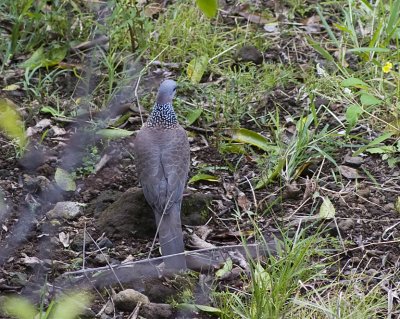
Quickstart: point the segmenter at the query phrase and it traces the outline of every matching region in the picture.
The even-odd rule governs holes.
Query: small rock
[[[348,166],[342,165],[340,165],[338,166],[340,174],[344,176],[345,178],[350,179],[357,179],[362,177],[359,173],[357,169]]]
[[[112,248],[114,246],[111,240],[110,240],[106,237],[102,238],[98,243],[98,246],[101,248],[105,247],[108,248]]]
[[[173,318],[173,311],[171,305],[167,304],[166,304],[153,303],[143,304],[140,310],[140,314],[146,318],[159,319],[169,318]]]
[[[104,309],[104,313],[108,315],[109,315],[113,314],[114,310],[114,306],[112,301],[110,299],[106,304],[105,308]]]
[[[368,187],[366,187],[364,188],[361,187],[357,189],[357,194],[362,197],[368,197],[370,195],[371,189]]]
[[[357,167],[364,163],[364,159],[361,157],[355,156],[355,157],[347,155],[345,155],[344,159],[344,163],[349,165]]]
[[[20,272],[13,272],[8,275],[12,275],[8,279],[11,285],[20,286],[24,286],[29,282],[27,274]]]
[[[77,202],[58,202],[53,209],[49,211],[46,215],[51,219],[60,219],[65,218],[63,219],[71,220],[81,215],[82,211],[82,204]]]
[[[236,57],[239,62],[252,62],[257,65],[261,64],[263,61],[263,54],[255,47],[251,45],[246,45],[248,46],[244,46],[237,52]]]
[[[83,246],[84,242],[84,238],[83,234],[79,234],[81,233],[78,234],[74,236],[73,239],[70,245],[71,249],[72,249],[75,251],[82,251]],[[87,237],[86,239],[85,246],[85,248],[88,248],[90,244],[90,243]]]
[[[125,311],[133,311],[139,301],[143,304],[149,304],[150,302],[148,297],[141,293],[132,289],[127,289],[120,292],[115,296],[114,301],[115,307],[120,310]]]
[[[354,228],[354,220],[352,219],[342,219],[344,220],[340,220],[338,224],[339,229],[344,232],[349,230],[350,229]]]
[[[109,263],[110,257],[106,254],[102,253],[95,255],[94,261],[97,265],[102,266],[107,265]]]
[[[79,315],[79,318],[85,319],[89,319],[96,318],[96,313],[91,309],[87,307],[85,307],[83,311],[84,312]]]

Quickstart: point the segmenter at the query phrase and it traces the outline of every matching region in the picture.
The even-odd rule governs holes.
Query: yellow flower
[[[393,66],[394,65],[390,62],[386,62],[386,64],[382,67],[382,71],[385,73],[389,73],[391,70]]]

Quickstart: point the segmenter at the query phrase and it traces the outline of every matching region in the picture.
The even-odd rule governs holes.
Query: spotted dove
[[[161,83],[153,110],[147,121],[137,134],[134,144],[134,151],[138,176],[146,199],[154,212],[157,225],[162,256],[172,255],[184,252],[184,247],[180,214],[182,198],[189,170],[190,154],[190,148],[186,132],[179,124],[172,105],[172,100],[176,91],[176,82],[172,80],[166,80]],[[181,270],[186,269],[185,257],[181,255],[164,259],[167,268]]]

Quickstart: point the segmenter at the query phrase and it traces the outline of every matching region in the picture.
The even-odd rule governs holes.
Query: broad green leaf
[[[199,118],[203,111],[202,107],[197,109],[191,110],[186,117],[186,119],[187,125],[191,125]]]
[[[62,117],[64,116],[64,112],[61,112],[50,106],[45,106],[40,109],[40,112],[44,113],[48,113],[52,115],[54,117]]]
[[[198,310],[209,313],[219,313],[221,312],[220,309],[209,306],[194,304],[185,303],[181,303],[176,306],[177,308],[182,310],[194,312],[198,312]]]
[[[322,219],[331,219],[335,217],[336,211],[331,201],[328,197],[324,197],[323,199],[323,203],[321,205],[319,213],[319,217]]]
[[[114,128],[116,129],[102,129],[97,131],[96,134],[97,134],[104,138],[113,139],[118,139],[123,138],[129,136],[133,134],[133,131],[130,131],[122,129]]]
[[[57,168],[55,174],[55,179],[56,183],[62,190],[67,191],[75,191],[76,189],[76,185],[73,176],[69,173],[63,169],[59,168]]]
[[[361,102],[361,104],[365,106],[378,105],[382,103],[382,101],[374,96],[364,93],[366,94],[362,94],[360,98]]]
[[[21,67],[25,68],[29,68],[28,67],[32,69],[39,65],[45,60],[44,53],[44,49],[43,47],[39,47],[31,56],[31,57],[21,64]]]
[[[217,278],[220,278],[224,276],[224,275],[232,270],[233,266],[232,260],[229,257],[225,262],[222,268],[219,269],[215,274]]]
[[[197,5],[204,14],[209,18],[215,17],[217,13],[218,5],[218,0],[196,0]]]
[[[212,175],[199,173],[200,174],[197,174],[190,179],[188,183],[190,184],[193,183],[200,181],[218,182],[219,182],[219,178],[215,176]]]
[[[65,57],[67,53],[67,46],[62,46],[57,45],[45,50],[42,46],[34,52],[30,58],[21,64],[21,67],[33,69],[37,67],[48,67],[56,65],[60,63]]]
[[[221,313],[221,310],[218,308],[213,307],[205,305],[195,304],[196,308],[203,312],[216,314]]]
[[[255,266],[254,271],[254,281],[258,283],[258,285],[262,286],[263,287],[267,290],[270,290],[272,287],[272,283],[270,275],[262,265],[258,262]]]
[[[266,138],[261,135],[260,134],[250,130],[243,128],[239,128],[241,129],[236,129],[231,131],[231,135],[233,140],[255,146],[263,150],[268,151],[271,149],[271,145]]]
[[[387,161],[389,168],[393,168],[400,162],[400,158],[396,157],[389,157],[387,160]]]
[[[368,88],[368,84],[363,81],[360,79],[352,77],[353,78],[350,78],[346,79],[341,82],[341,86],[346,87],[351,87],[364,88]]]
[[[52,318],[63,319],[77,319],[78,315],[82,313],[89,304],[90,302],[90,295],[83,293],[76,293],[65,297],[61,299],[57,302],[54,310],[52,313]]]
[[[20,86],[16,84],[12,84],[10,85],[9,85],[3,88],[2,90],[5,91],[12,91],[20,89]]]
[[[0,131],[2,131],[6,134],[8,138],[16,140],[20,148],[25,148],[27,141],[24,125],[20,116],[16,109],[16,106],[10,101],[6,99],[0,99]]]
[[[29,301],[28,300],[21,297],[9,297],[4,300],[3,307],[2,311],[3,310],[9,315],[16,318],[21,319],[32,319],[36,317],[37,311],[33,304]]]
[[[192,83],[196,84],[200,82],[203,75],[207,68],[208,64],[208,57],[206,56],[200,56],[202,57],[197,57],[190,61],[187,68],[187,74]]]
[[[396,152],[396,150],[395,146],[383,145],[383,146],[373,148],[375,147],[373,147],[366,150],[366,151],[371,154],[391,154]]]
[[[368,149],[381,143],[391,137],[394,134],[391,132],[387,132],[376,138],[367,145],[362,147],[357,151],[353,153],[353,156],[357,156]]]
[[[358,48],[355,48],[347,50],[349,52],[372,52],[387,53],[391,52],[391,50],[386,48],[367,47],[366,47],[362,47]]]
[[[359,105],[353,104],[349,106],[348,107],[346,111],[346,119],[349,125],[349,129],[353,127],[357,123],[360,113],[361,115],[363,111],[362,109]]]

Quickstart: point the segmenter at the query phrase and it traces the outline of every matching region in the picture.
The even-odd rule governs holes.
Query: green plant
[[[95,146],[91,146],[86,155],[83,157],[82,161],[82,165],[76,169],[77,176],[78,175],[83,176],[87,176],[95,172],[96,165],[100,159],[100,155],[97,147]]]
[[[326,265],[313,262],[312,258],[321,253],[322,246],[328,242],[318,233],[307,237],[304,232],[299,232],[294,239],[290,240],[289,238],[285,237],[283,245],[276,256],[270,256],[265,264],[255,260],[251,263],[250,269],[251,273],[249,280],[248,288],[241,291],[232,292],[226,291],[216,295],[218,305],[220,306],[222,314],[221,318],[265,319],[284,318],[289,311],[291,306],[291,298],[297,294],[301,288],[301,283],[305,283],[313,280]]]
[[[27,145],[28,141],[26,134],[25,126],[17,109],[16,105],[9,100],[5,99],[0,99],[0,131],[4,133],[11,141],[15,148],[17,157],[21,157],[23,154]]]
[[[120,0],[115,0],[113,12],[107,19],[107,24],[110,31],[110,40],[112,52],[116,49],[123,50],[128,50],[132,53],[139,54],[148,47],[148,39],[152,30],[152,25],[149,18],[146,15],[143,7],[140,7],[136,1]]]
[[[89,295],[84,293],[75,293],[68,295],[66,295],[56,301],[52,300],[45,311],[42,303],[39,310],[27,299],[20,297],[7,297],[2,304],[2,309],[6,315],[19,319],[73,319],[83,312],[85,308],[89,305],[91,299]]]
[[[12,26],[8,32],[8,36],[0,47],[1,60],[3,61],[1,72],[10,61],[17,54],[33,52],[43,46],[54,47],[54,45],[64,46],[68,46],[72,43],[87,38],[93,21],[90,15],[82,13],[80,8],[73,2],[54,1],[51,10],[48,10],[46,1],[24,0],[20,1],[4,0],[0,6],[0,14],[1,20]],[[80,25],[79,29],[76,25]]]

